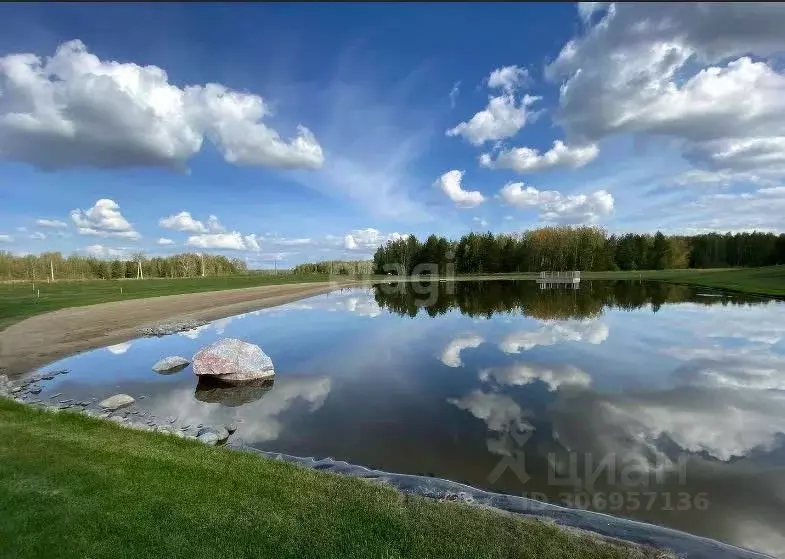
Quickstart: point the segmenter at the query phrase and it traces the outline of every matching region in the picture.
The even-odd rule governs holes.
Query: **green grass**
[[[323,558],[461,558],[590,558],[657,557],[653,550],[638,552],[623,544],[611,545],[588,535],[564,531],[551,524],[461,504],[401,495],[393,489],[365,481],[306,469],[287,464],[160,434],[138,431],[73,413],[53,413],[0,399],[0,557],[93,558],[183,557],[189,559],[222,557]]]
[[[121,280],[59,281],[51,284],[44,282],[35,283],[35,289],[40,291],[39,298],[31,283],[0,284],[0,330],[14,322],[30,316],[58,309],[115,301],[178,294],[212,291],[280,284],[321,281],[326,281],[328,277],[323,275],[263,274],[251,274],[239,276],[136,280]]]
[[[636,280],[663,281],[680,284],[701,286],[753,294],[777,296],[785,296],[785,265],[758,268],[689,269],[591,272],[581,272],[581,278],[588,280]],[[497,278],[532,280],[537,279],[538,273],[484,274],[469,274],[456,276],[456,280],[466,281],[484,279],[499,279]],[[376,279],[395,279],[395,276],[377,276]]]

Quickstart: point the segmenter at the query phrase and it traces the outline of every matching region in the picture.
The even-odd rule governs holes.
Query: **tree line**
[[[598,227],[549,226],[514,234],[468,233],[456,241],[432,234],[423,242],[413,235],[387,243],[377,249],[373,257],[373,273],[405,275],[428,273],[444,275],[468,273],[501,273],[574,270],[594,271],[691,268],[752,267],[785,264],[785,234],[753,232],[749,233],[704,234],[692,236],[667,236],[659,232],[655,234],[610,234]]]
[[[0,251],[0,281],[34,281],[96,279],[151,278],[176,278],[206,276],[221,276],[248,273],[247,264],[238,258],[230,259],[224,256],[192,253],[185,253],[164,257],[146,258],[143,253],[136,253],[128,259],[105,260],[94,257],[76,255],[64,256],[59,252],[47,252],[36,255],[16,256],[9,252]]]
[[[292,268],[292,273],[304,275],[309,274],[349,275],[353,276],[364,275],[369,275],[373,273],[373,264],[371,261],[355,260],[350,261],[338,260],[329,260],[312,263],[306,263],[297,265]]]
[[[374,286],[374,297],[379,306],[402,316],[415,317],[421,312],[433,317],[444,314],[454,309],[467,316],[490,318],[497,314],[522,315],[542,320],[590,319],[601,316],[606,309],[636,310],[648,306],[656,313],[664,304],[687,302],[704,305],[753,305],[766,303],[766,299],[757,296],[738,294],[719,294],[715,297],[701,297],[695,287],[658,282],[614,281],[591,281],[583,280],[579,290],[561,289],[540,289],[535,282],[493,281],[436,283],[429,282],[429,289],[439,289],[437,297],[425,297],[416,284],[405,282]]]

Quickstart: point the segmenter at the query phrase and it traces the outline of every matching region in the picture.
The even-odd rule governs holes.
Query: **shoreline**
[[[221,291],[163,296],[64,309],[28,318],[0,332],[0,374],[6,374],[12,379],[33,371],[36,367],[2,369],[8,363],[33,363],[42,359],[46,364],[66,356],[140,337],[139,328],[164,321],[193,320],[213,320],[257,309],[268,308],[327,293],[345,287],[374,285],[378,280],[365,282],[332,282],[276,285]],[[689,553],[690,557],[710,559],[724,557],[731,559],[771,557],[762,553],[740,548],[715,540],[644,522],[588,511],[581,511],[519,497],[495,493],[443,479],[385,472],[326,458],[295,457],[276,452],[265,452],[244,445],[241,440],[227,445],[229,449],[260,455],[267,459],[287,461],[306,468],[322,470],[345,476],[365,478],[384,482],[399,491],[440,500],[460,500],[469,505],[552,521],[564,528],[587,531],[608,539]],[[27,349],[18,349],[13,353],[5,351],[9,331],[27,343]],[[41,351],[42,338],[52,340],[45,350]],[[100,328],[110,328],[101,334]],[[16,357],[25,351],[27,356]]]
[[[259,309],[272,307],[323,294],[356,284],[354,281],[266,285],[257,287],[153,297],[67,308],[29,317],[0,331],[0,373],[13,379],[60,359],[94,349],[124,342],[141,337],[137,329],[165,321],[200,320],[209,321]]]

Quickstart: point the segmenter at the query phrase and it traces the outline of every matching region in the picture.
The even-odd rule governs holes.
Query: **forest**
[[[361,275],[369,275],[373,273],[373,262],[365,260],[354,260],[350,261],[340,260],[331,260],[312,263],[306,263],[297,265],[292,269],[292,273],[304,275],[309,274],[316,274]]]
[[[205,276],[220,276],[247,273],[247,264],[239,259],[229,259],[224,256],[192,253],[186,253],[163,257],[146,258],[143,253],[135,253],[130,260],[107,260],[77,255],[65,257],[60,252],[47,252],[36,255],[16,256],[9,252],[0,251],[0,280],[5,281],[21,280],[26,281],[45,281],[49,279],[62,280],[144,278],[175,278]]]
[[[668,236],[661,234],[610,234],[598,227],[550,226],[514,234],[470,233],[457,240],[431,235],[422,242],[413,235],[389,242],[377,249],[372,260],[335,260],[301,264],[280,273],[362,276],[373,274],[432,274],[503,273],[576,270],[589,271],[695,268],[757,267],[785,263],[785,234],[760,233],[708,234],[689,236]],[[242,259],[209,254],[185,253],[164,257],[147,257],[139,251],[127,259],[109,260],[80,255],[64,256],[58,252],[19,256],[7,251],[0,251],[0,281],[18,281],[143,278],[174,278],[246,274],[250,271]]]
[[[586,226],[549,226],[515,234],[471,233],[463,236],[457,241],[431,235],[423,242],[412,236],[389,242],[375,251],[373,259],[374,273],[403,275],[435,273],[442,275],[474,273],[502,273],[575,270],[592,271],[697,268],[754,267],[785,264],[785,234],[753,232],[749,233],[704,234],[692,236],[667,236],[659,232],[655,234],[609,234],[601,228]]]

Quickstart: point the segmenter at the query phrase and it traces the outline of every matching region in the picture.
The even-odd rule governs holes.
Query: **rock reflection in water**
[[[257,381],[249,381],[238,384],[229,384],[216,379],[200,378],[195,390],[195,398],[202,402],[219,404],[229,407],[237,407],[258,400],[271,390],[274,383],[274,379],[268,379]]]

